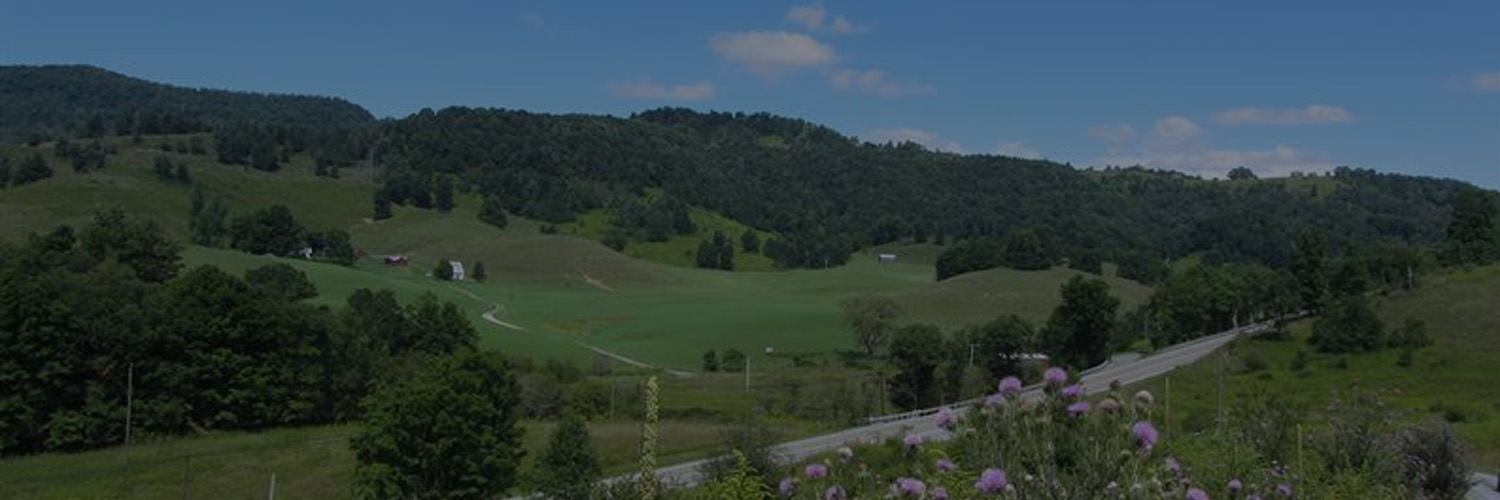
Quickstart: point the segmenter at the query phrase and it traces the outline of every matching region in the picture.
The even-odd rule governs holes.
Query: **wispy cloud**
[[[1026,159],[1040,159],[1041,155],[1038,150],[1023,143],[1017,142],[1005,142],[1000,144],[996,148],[995,153],[999,155],[1007,156]]]
[[[875,69],[861,70],[844,68],[833,71],[827,75],[831,86],[839,91],[856,91],[888,98],[927,94],[935,91],[934,86],[923,84],[894,82],[885,71]]]
[[[1474,75],[1469,79],[1470,86],[1476,90],[1486,92],[1500,92],[1500,71],[1485,73]]]
[[[1134,128],[1128,124],[1121,123],[1119,124],[1103,124],[1090,128],[1088,132],[1089,136],[1105,139],[1110,141],[1121,142],[1134,138],[1137,134]]]
[[[1215,121],[1227,125],[1261,124],[1276,125],[1293,125],[1339,123],[1352,123],[1358,120],[1358,116],[1343,107],[1323,105],[1310,105],[1305,108],[1278,109],[1253,107],[1236,108],[1217,113],[1214,117]]]
[[[870,131],[868,141],[880,143],[887,142],[902,143],[909,142],[921,145],[931,150],[955,153],[964,153],[965,151],[961,144],[928,131],[911,128],[899,128],[895,129],[883,129]]]
[[[1323,155],[1300,150],[1284,145],[1279,145],[1267,150],[1217,149],[1199,146],[1107,155],[1096,161],[1102,165],[1125,166],[1140,165],[1150,167],[1167,168],[1210,177],[1222,177],[1231,169],[1241,166],[1249,167],[1264,175],[1282,176],[1295,172],[1313,172],[1326,171],[1335,168],[1336,164]]]
[[[752,31],[716,34],[710,39],[709,46],[717,54],[724,59],[742,66],[752,73],[764,78],[773,79],[796,70],[833,64],[838,59],[832,47],[803,34],[780,31]]]
[[[533,26],[538,26],[544,23],[544,18],[540,14],[532,13],[528,13],[520,16],[519,19],[522,23]]]
[[[828,14],[827,9],[818,4],[792,7],[784,17],[784,21],[798,26],[807,31],[813,32],[830,31],[834,33],[847,35],[867,31],[867,26],[853,22],[841,15],[835,16],[829,22],[825,24]]]
[[[691,101],[708,99],[713,97],[716,92],[716,86],[711,82],[705,81],[691,84],[663,85],[647,79],[633,82],[613,83],[608,85],[609,90],[616,95],[630,98]]]
[[[1201,127],[1191,120],[1185,117],[1179,116],[1168,116],[1157,121],[1154,127],[1154,131],[1155,135],[1162,138],[1175,139],[1181,139],[1195,137],[1201,135],[1202,131]]]

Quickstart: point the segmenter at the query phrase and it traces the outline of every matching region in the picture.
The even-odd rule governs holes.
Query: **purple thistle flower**
[[[1242,489],[1243,485],[1241,481],[1236,478],[1229,481],[1227,486],[1231,493],[1235,493],[1236,494]]]
[[[1047,385],[1055,389],[1060,387],[1067,382],[1068,378],[1067,372],[1061,368],[1055,367],[1047,369],[1044,373],[1044,380]]]
[[[814,479],[820,479],[826,477],[828,474],[828,469],[824,464],[811,464],[805,467],[804,472],[807,477]]]
[[[998,494],[1005,490],[1007,483],[1006,475],[1004,471],[999,469],[986,469],[981,475],[980,479],[974,485],[975,489],[983,493],[994,494]]]
[[[932,491],[932,498],[939,500],[948,500],[949,496],[947,490],[942,487],[934,487]]]
[[[1154,398],[1150,392],[1145,390],[1143,390],[1136,393],[1134,397],[1135,401],[1140,405],[1149,406],[1153,404]]]
[[[945,407],[940,409],[937,413],[936,424],[939,428],[950,431],[956,427],[957,423],[957,417],[951,410]]]
[[[1187,500],[1210,500],[1206,492],[1200,489],[1195,488],[1191,488],[1187,490],[1186,497]]]
[[[956,465],[951,461],[947,459],[938,459],[935,464],[936,469],[943,471],[949,471],[955,469]]]
[[[912,478],[902,477],[897,480],[896,486],[899,492],[903,494],[920,498],[925,495],[926,490],[926,486],[922,481]]]
[[[1275,491],[1279,496],[1289,498],[1293,497],[1293,492],[1291,484],[1282,483],[1277,486]]]
[[[1085,388],[1080,384],[1075,384],[1066,387],[1061,390],[1061,396],[1065,399],[1076,399],[1082,396]]]
[[[1085,401],[1081,401],[1068,406],[1067,410],[1071,416],[1078,417],[1087,413],[1090,408],[1090,404]]]
[[[922,439],[920,435],[912,434],[905,437],[904,443],[909,450],[914,450],[920,447],[922,443]]]
[[[1002,400],[1002,395],[997,394],[987,396],[984,402],[985,407],[992,409],[997,408],[1000,404]]]
[[[1177,459],[1173,457],[1167,457],[1165,460],[1165,465],[1167,469],[1175,473],[1180,473],[1180,465]]]
[[[998,391],[1000,395],[1008,398],[1012,398],[1018,395],[1022,389],[1022,384],[1021,380],[1013,376],[1008,376],[1001,380],[998,386]]]
[[[1153,449],[1158,439],[1158,432],[1150,422],[1146,421],[1139,421],[1132,426],[1132,433],[1144,450],[1149,451]]]
[[[781,480],[778,486],[779,493],[783,496],[790,496],[796,491],[796,481],[792,478],[788,477]]]
[[[824,500],[845,500],[847,497],[846,491],[839,485],[834,485],[825,490],[823,497]]]

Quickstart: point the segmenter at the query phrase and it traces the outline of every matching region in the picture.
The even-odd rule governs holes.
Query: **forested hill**
[[[388,125],[382,162],[391,169],[385,194],[397,203],[421,201],[436,178],[454,176],[503,201],[508,211],[559,223],[587,210],[631,208],[648,188],[658,188],[675,199],[714,210],[755,227],[780,233],[783,238],[766,246],[767,255],[792,268],[839,265],[852,248],[905,239],[920,241],[994,240],[993,249],[1013,255],[1022,267],[1045,267],[1063,261],[1128,263],[1138,278],[1165,259],[1200,253],[1215,261],[1254,262],[1280,267],[1289,263],[1303,228],[1321,229],[1336,253],[1361,245],[1433,245],[1442,239],[1455,193],[1472,187],[1461,182],[1342,168],[1329,175],[1259,180],[1243,169],[1231,181],[1216,181],[1142,168],[1082,170],[1064,164],[988,155],[960,155],[928,151],[914,144],[868,144],[807,122],[764,114],[702,113],[680,109],[658,109],[626,118],[583,115],[543,115],[519,111],[453,108],[418,113]]]
[[[367,110],[344,99],[326,97],[272,94],[188,88],[146,81],[92,66],[76,65],[16,66],[0,66],[0,139],[113,134],[117,135],[198,132],[221,124],[242,123],[308,127],[349,127],[372,123],[374,118]]]
[[[375,121],[367,111],[342,99],[191,89],[148,82],[88,66],[0,66],[0,141],[35,136],[55,138],[212,131],[214,153],[220,161],[274,172],[293,154],[310,152],[321,170],[372,160],[385,185],[372,199],[376,219],[388,216],[390,203],[441,209],[455,191],[476,191],[489,198],[487,205],[546,222],[562,223],[588,212],[604,210],[614,228],[605,238],[618,248],[634,240],[657,241],[696,233],[686,212],[695,205],[776,235],[757,249],[785,268],[815,268],[842,265],[856,249],[901,240],[953,244],[939,264],[939,277],[997,265],[1036,270],[1065,262],[1087,271],[1114,261],[1125,276],[1149,283],[1165,275],[1164,260],[1199,254],[1210,262],[1246,262],[1285,268],[1297,252],[1298,241],[1311,229],[1335,256],[1370,247],[1432,247],[1443,240],[1456,194],[1477,188],[1462,182],[1342,167],[1333,172],[1263,180],[1241,167],[1227,180],[1211,180],[1141,167],[1079,169],[1067,164],[990,155],[961,155],[931,151],[914,144],[870,144],[808,121],[765,114],[725,113],[662,108],[629,116],[539,114],[521,111],[456,107],[422,111],[398,120]]]

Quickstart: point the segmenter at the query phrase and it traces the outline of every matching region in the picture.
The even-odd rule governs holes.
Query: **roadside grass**
[[[1283,341],[1239,340],[1229,347],[1227,356],[1214,355],[1178,369],[1169,375],[1140,385],[1156,394],[1159,402],[1171,397],[1173,432],[1204,432],[1213,430],[1219,407],[1218,379],[1222,367],[1224,378],[1223,402],[1227,413],[1238,395],[1257,387],[1285,396],[1311,411],[1306,431],[1309,435],[1320,430],[1319,409],[1327,407],[1333,396],[1360,390],[1373,392],[1408,420],[1443,419],[1450,421],[1469,444],[1471,464],[1484,470],[1500,461],[1500,384],[1495,383],[1498,357],[1493,347],[1500,325],[1500,265],[1431,276],[1414,292],[1380,299],[1376,307],[1388,330],[1401,326],[1409,317],[1424,320],[1436,345],[1416,351],[1410,366],[1399,366],[1399,349],[1352,355],[1317,354],[1305,343],[1311,328],[1310,319],[1291,325],[1292,338]],[[1305,370],[1292,370],[1293,360],[1300,349],[1309,351]],[[1170,396],[1165,393],[1167,378],[1172,382]]]
[[[51,453],[0,461],[0,499],[30,500],[127,499],[264,499],[268,495],[272,473],[276,475],[276,499],[335,500],[353,498],[354,456],[348,441],[360,428],[355,424],[247,432],[217,433],[196,437],[154,439],[132,445],[79,453]],[[688,420],[662,420],[659,462],[666,465],[712,456],[720,449],[726,424]],[[623,474],[634,470],[638,455],[640,424],[631,420],[590,422],[591,441],[607,474]],[[527,472],[545,447],[554,423],[524,422],[522,472]]]

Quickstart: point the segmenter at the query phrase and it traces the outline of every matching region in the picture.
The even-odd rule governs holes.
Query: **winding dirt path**
[[[583,342],[574,340],[574,344],[628,365],[650,370],[659,369],[672,376],[684,378],[693,377],[695,373],[654,366],[617,353],[600,348]],[[493,307],[480,315],[484,320],[509,329],[519,331],[528,331],[523,327],[497,318],[495,314],[505,309],[501,304],[486,300],[475,294],[456,285],[449,285],[452,289],[482,304],[489,304]]]

